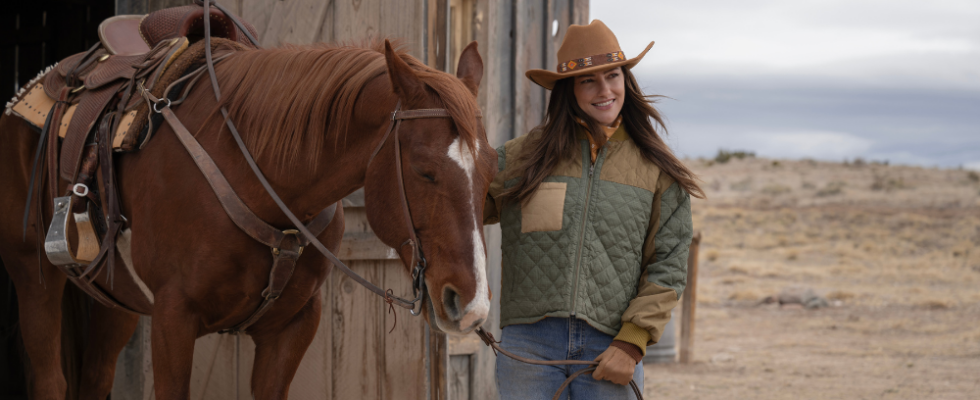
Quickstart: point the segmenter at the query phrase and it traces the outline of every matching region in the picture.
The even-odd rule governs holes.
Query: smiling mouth
[[[613,103],[615,99],[609,99],[609,100],[599,103],[593,103],[592,105],[596,107],[603,107],[611,105]]]

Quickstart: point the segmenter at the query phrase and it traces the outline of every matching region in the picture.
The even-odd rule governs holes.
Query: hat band
[[[574,59],[572,60],[560,63],[557,67],[557,71],[560,73],[583,69],[589,67],[602,65],[625,61],[626,59],[622,51],[615,51],[617,52],[612,52]]]

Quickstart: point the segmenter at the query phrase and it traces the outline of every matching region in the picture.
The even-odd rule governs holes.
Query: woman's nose
[[[611,84],[604,79],[600,79],[598,80],[599,84],[599,90],[598,94],[601,96],[605,96],[611,94]]]

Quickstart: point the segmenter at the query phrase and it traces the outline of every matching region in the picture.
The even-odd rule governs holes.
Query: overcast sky
[[[658,106],[668,119],[669,142],[679,154],[689,156],[713,156],[719,148],[754,151],[766,157],[837,160],[861,158],[909,164],[980,169],[980,0],[911,1],[907,0],[747,0],[737,1],[591,0],[590,17],[603,20],[617,35],[627,58],[637,55],[651,40],[657,43],[634,71],[646,93],[670,96]]]

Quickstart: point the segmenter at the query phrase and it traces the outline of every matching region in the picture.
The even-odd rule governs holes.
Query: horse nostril
[[[444,289],[443,302],[444,309],[450,320],[458,321],[462,318],[462,314],[460,304],[460,297],[458,293],[451,288],[448,287]]]

